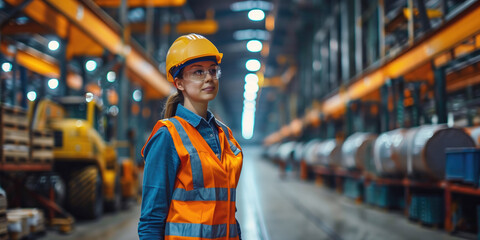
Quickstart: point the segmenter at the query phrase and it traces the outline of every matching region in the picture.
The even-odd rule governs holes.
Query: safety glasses
[[[220,66],[216,65],[217,66],[208,67],[210,68],[206,69],[199,67],[193,67],[193,68],[189,70],[184,72],[183,77],[185,79],[191,80],[194,81],[204,81],[206,78],[208,73],[213,79],[217,80],[220,79],[221,75],[221,70]]]

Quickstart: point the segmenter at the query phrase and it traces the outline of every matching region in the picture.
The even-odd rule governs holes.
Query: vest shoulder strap
[[[150,140],[161,127],[165,126],[165,123],[166,119],[161,119],[163,120],[158,120],[153,129],[151,133],[141,150],[141,156],[144,157],[144,150],[147,144]]]
[[[231,130],[222,122],[216,119],[215,119],[217,123],[223,130],[227,138],[230,148],[235,155],[236,155],[242,151],[232,142],[233,135],[232,137],[231,135]]]
[[[192,172],[193,183],[194,189],[204,188],[204,182],[202,166],[201,162],[200,157],[197,150],[192,143],[192,142],[181,122],[181,118],[177,117],[174,117],[167,120],[174,126],[174,127],[180,137],[183,145],[187,151],[190,157],[190,161]]]

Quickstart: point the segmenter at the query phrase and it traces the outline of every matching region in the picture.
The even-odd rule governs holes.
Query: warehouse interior
[[[0,0],[0,142],[0,240],[38,239],[61,240],[99,239],[139,239],[137,229],[141,211],[144,162],[141,151],[157,121],[162,119],[167,97],[176,92],[175,86],[167,80],[166,57],[170,46],[179,36],[194,33],[207,37],[223,55],[218,94],[208,107],[215,117],[227,125],[242,148],[243,166],[236,194],[236,216],[244,240],[342,239],[480,239],[480,1],[476,0],[87,0]]]

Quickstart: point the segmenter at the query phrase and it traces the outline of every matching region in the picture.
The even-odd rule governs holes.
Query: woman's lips
[[[214,91],[215,89],[215,87],[211,86],[213,87],[207,87],[201,90],[206,91]]]

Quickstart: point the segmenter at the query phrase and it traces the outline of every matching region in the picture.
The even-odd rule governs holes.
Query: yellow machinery
[[[77,217],[95,219],[102,215],[104,206],[111,211],[116,211],[122,206],[122,200],[136,198],[138,190],[134,189],[137,185],[137,171],[132,159],[124,159],[121,163],[117,161],[117,154],[112,140],[113,136],[114,122],[111,115],[107,114],[102,110],[102,106],[92,97],[75,96],[59,98],[56,102],[46,99],[39,102],[36,107],[32,125],[32,129],[51,129],[54,134],[54,169],[66,183],[66,191],[65,202],[67,209]]]

